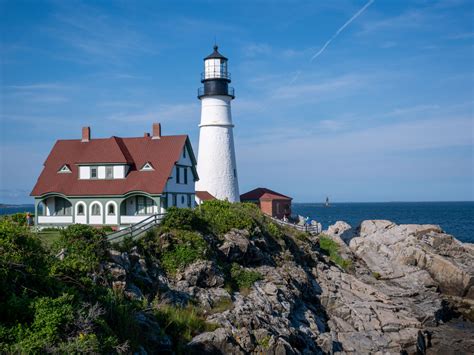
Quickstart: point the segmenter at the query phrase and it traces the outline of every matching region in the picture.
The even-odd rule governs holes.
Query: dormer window
[[[140,170],[143,171],[153,171],[155,170],[151,164],[150,162],[146,162],[142,167]]]
[[[58,173],[71,173],[71,170],[67,164],[64,164],[58,171]]]

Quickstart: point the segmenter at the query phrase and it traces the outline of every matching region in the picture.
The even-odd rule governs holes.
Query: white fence
[[[300,231],[309,233],[314,234],[319,234],[322,232],[322,228],[320,224],[316,225],[303,225],[295,224],[288,222],[272,217],[270,217],[271,220],[276,223],[283,226],[287,226]]]

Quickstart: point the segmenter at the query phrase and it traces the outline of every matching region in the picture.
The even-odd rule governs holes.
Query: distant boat
[[[330,198],[326,197],[325,207],[329,207],[329,199]]]

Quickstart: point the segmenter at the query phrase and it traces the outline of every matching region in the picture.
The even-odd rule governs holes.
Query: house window
[[[91,215],[94,216],[100,216],[101,214],[100,209],[100,205],[98,203],[94,203],[91,207]]]
[[[184,204],[185,202],[185,197],[183,194],[181,197],[181,204]]]
[[[181,184],[187,184],[188,180],[187,173],[187,167],[181,167],[177,166],[176,169],[176,183]]]
[[[80,215],[81,216],[85,214],[84,206],[82,203],[78,205],[77,210],[77,215]]]
[[[137,214],[145,214],[146,212],[145,207],[146,209],[145,201],[145,197],[143,196],[137,196]]]
[[[63,198],[57,197],[55,197],[54,202],[54,215],[59,216],[70,216],[71,214],[71,203],[67,200]]]
[[[137,214],[142,215],[149,214],[153,214],[154,202],[153,200],[144,196],[137,196],[137,201],[136,210]]]
[[[172,206],[177,206],[177,196],[178,195],[174,194],[172,196]]]
[[[97,167],[91,167],[90,170],[90,178],[93,179],[97,179]]]
[[[186,158],[186,148],[184,148],[183,153],[183,158]]]
[[[107,213],[109,215],[115,215],[115,205],[112,203],[111,202],[108,206]]]
[[[192,206],[192,195],[187,195],[187,205],[190,209]]]
[[[106,174],[106,179],[113,179],[113,166],[106,166],[105,170]]]

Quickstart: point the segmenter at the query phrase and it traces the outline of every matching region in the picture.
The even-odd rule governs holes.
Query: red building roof
[[[124,138],[114,137],[102,139],[92,139],[86,142],[79,140],[58,140],[51,151],[44,164],[44,168],[40,175],[36,184],[31,193],[32,196],[40,196],[50,193],[59,193],[69,196],[112,195],[121,195],[134,191],[141,191],[151,194],[162,194],[175,163],[180,159],[185,144],[187,148],[194,166],[196,162],[188,137],[184,134],[176,136],[161,136],[159,140],[151,137]],[[79,165],[98,164],[104,163],[128,164],[130,169],[125,179],[79,179]],[[150,162],[155,170],[139,171],[146,162]],[[66,164],[70,167],[72,173],[58,173],[59,169]],[[193,166],[193,174],[197,179],[197,174]]]
[[[246,201],[267,200],[292,200],[292,198],[282,194],[276,192],[266,188],[257,188],[241,195],[240,197],[241,201]]]
[[[207,191],[195,191],[197,197],[202,201],[215,200],[216,198],[211,194]]]

